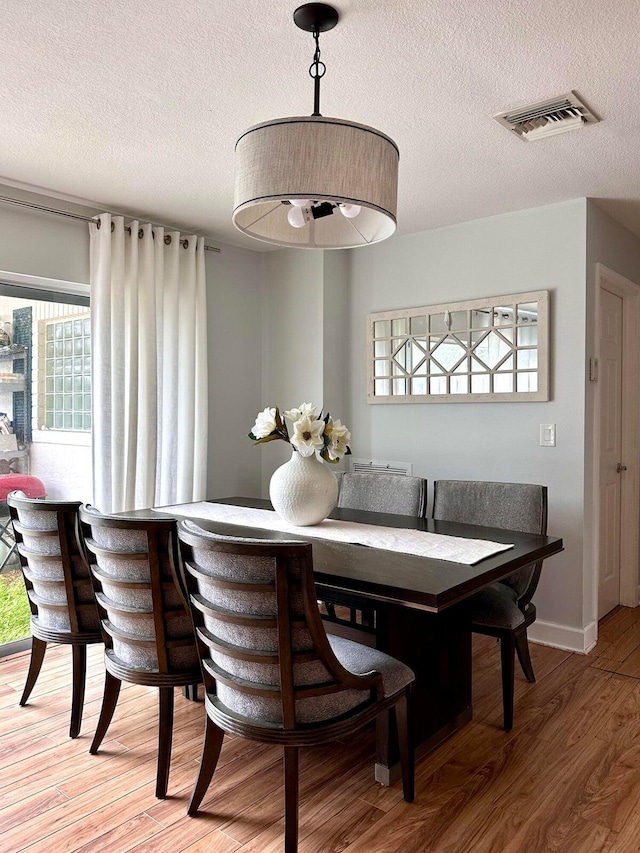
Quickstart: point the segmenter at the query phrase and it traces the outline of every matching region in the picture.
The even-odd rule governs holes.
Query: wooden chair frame
[[[206,728],[200,771],[187,813],[196,814],[215,771],[225,732],[266,743],[282,745],[284,754],[285,800],[285,853],[297,852],[298,820],[298,751],[300,747],[324,744],[337,739],[346,738],[370,722],[395,711],[401,761],[404,798],[411,802],[414,796],[413,753],[409,740],[407,720],[407,689],[384,698],[382,676],[374,671],[359,676],[343,668],[330,646],[318,608],[312,562],[312,545],[299,543],[245,542],[216,541],[193,533],[181,521],[178,530],[182,558],[176,572],[182,580],[184,596],[190,601],[205,688]],[[193,547],[243,556],[270,557],[275,563],[274,582],[244,582],[207,576],[207,583],[238,592],[270,592],[276,595],[277,615],[267,617],[215,610],[198,593],[197,579],[201,571],[194,561]],[[233,688],[249,695],[275,699],[281,703],[282,723],[261,723],[242,716],[225,707],[216,696],[216,683],[226,683],[225,674],[208,658],[211,648],[218,647],[226,655],[240,660],[276,664],[279,668],[281,687],[232,682]],[[253,651],[236,647],[220,647],[205,626],[204,616],[207,612],[235,625],[278,629],[278,650],[273,652]],[[296,700],[318,697],[343,690],[357,690],[369,693],[364,702],[352,711],[322,723],[300,723],[296,717]],[[294,682],[294,661],[320,660],[330,674],[331,681],[320,685],[296,686]],[[291,614],[290,597],[295,585],[289,566],[293,559],[300,567],[299,589],[302,594],[304,617],[296,619]],[[313,644],[313,651],[292,650],[292,629],[308,628]],[[379,735],[384,736],[386,725],[379,727]]]
[[[122,681],[159,688],[158,763],[155,794],[159,798],[164,798],[167,794],[173,727],[174,688],[196,685],[200,680],[199,668],[182,669],[171,665],[170,649],[196,647],[192,633],[174,639],[169,636],[168,625],[171,619],[187,614],[185,607],[167,607],[164,593],[175,588],[182,597],[181,589],[172,576],[175,558],[172,554],[176,547],[174,519],[135,519],[94,514],[82,506],[79,511],[83,556],[90,569],[101,619],[102,635],[105,645],[105,686],[102,706],[95,734],[90,749],[90,754],[96,754],[113,718]],[[124,588],[149,588],[151,592],[155,638],[153,641],[122,631],[110,623],[103,601],[102,583],[105,577],[91,556],[91,552],[116,555],[127,560],[148,560],[150,569],[150,582],[108,579],[110,584]],[[147,537],[147,552],[125,552],[99,548],[92,540],[91,527],[97,527],[129,531],[143,531]],[[124,663],[116,657],[113,647],[114,635],[131,644],[155,648],[158,661],[158,671],[147,671]],[[135,618],[136,614],[132,608],[128,615]]]
[[[77,542],[78,512],[81,502],[55,502],[21,497],[21,492],[12,492],[7,497],[22,574],[30,606],[32,641],[30,661],[26,682],[19,704],[23,706],[27,703],[40,673],[48,643],[66,644],[72,646],[72,703],[69,736],[74,739],[79,735],[83,709],[86,674],[86,646],[103,641],[100,629],[86,630],[81,627],[81,614],[91,612],[97,614],[95,601],[83,602],[79,600],[78,589],[81,584],[90,584],[90,578],[79,579],[78,567],[84,563]],[[62,563],[66,602],[59,605],[59,609],[68,613],[70,627],[68,631],[55,629],[42,625],[38,620],[38,597],[29,578],[28,558],[29,552],[25,545],[23,531],[30,537],[45,538],[57,535],[60,545],[60,556],[50,557]],[[27,528],[19,522],[18,510],[29,511],[46,511],[56,514],[57,530],[51,531]],[[40,559],[47,559],[46,555],[37,554]],[[56,605],[48,604],[49,609],[55,609]]]

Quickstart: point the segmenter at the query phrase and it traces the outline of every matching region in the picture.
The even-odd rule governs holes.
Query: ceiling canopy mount
[[[337,25],[339,18],[337,10],[333,7],[327,4],[321,3],[309,3],[299,7],[294,11],[293,18],[296,25],[301,29],[308,32],[326,32],[332,29]]]

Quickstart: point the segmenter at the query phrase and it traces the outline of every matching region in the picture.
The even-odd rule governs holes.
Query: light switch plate
[[[539,442],[540,446],[548,447],[552,447],[556,446],[556,424],[540,424],[540,438]]]

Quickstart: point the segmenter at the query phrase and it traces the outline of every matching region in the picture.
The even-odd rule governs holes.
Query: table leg
[[[463,602],[437,614],[391,605],[377,606],[377,647],[409,665],[417,675],[409,699],[409,725],[417,759],[432,750],[472,718],[472,694],[471,613],[467,602]],[[393,728],[382,727],[377,740],[376,780],[386,785],[393,784],[400,776],[397,742]]]

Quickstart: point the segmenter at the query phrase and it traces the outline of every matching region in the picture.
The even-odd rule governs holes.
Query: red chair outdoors
[[[46,489],[41,480],[34,476],[17,473],[0,475],[0,542],[7,548],[7,552],[0,561],[0,572],[2,572],[13,556],[17,556],[17,546],[11,522],[11,518],[7,498],[8,494],[13,491],[20,491],[30,499],[46,498]]]

